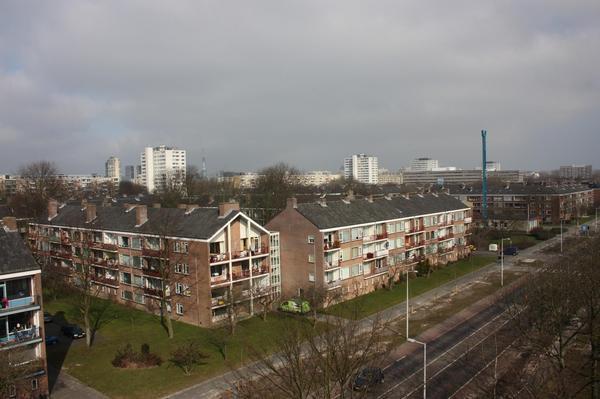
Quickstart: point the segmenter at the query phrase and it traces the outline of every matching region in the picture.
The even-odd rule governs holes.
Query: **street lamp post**
[[[506,239],[507,240],[510,242],[511,242],[511,238],[502,238],[501,241],[501,285],[503,288],[503,279],[504,261],[504,256],[503,243]]]
[[[561,218],[560,223],[560,251],[562,255],[563,249],[563,221]]]
[[[409,272],[407,267],[406,274],[406,336],[408,340],[409,334],[409,284],[408,286],[409,280]]]
[[[423,346],[423,363],[424,361],[423,368],[423,398],[426,399],[426,390],[427,376],[426,371],[427,365],[426,348],[427,346],[425,342],[422,342],[411,338],[407,338],[407,341],[413,343],[419,344]]]

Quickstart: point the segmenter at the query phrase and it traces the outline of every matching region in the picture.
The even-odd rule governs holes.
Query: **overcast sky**
[[[480,129],[488,129],[488,159],[501,161],[503,168],[552,169],[562,164],[589,163],[600,168],[600,1],[508,1],[306,1],[163,1],[57,1],[0,0],[0,172],[11,173],[30,160],[53,159],[64,173],[103,172],[105,159],[112,155],[120,157],[123,165],[137,163],[142,147],[167,144],[188,150],[188,164],[200,165],[204,154],[211,174],[219,170],[255,170],[281,160],[305,170],[322,169],[337,170],[348,154],[363,152],[379,156],[380,166],[396,170],[418,155],[440,159],[440,164],[470,167],[480,164]]]

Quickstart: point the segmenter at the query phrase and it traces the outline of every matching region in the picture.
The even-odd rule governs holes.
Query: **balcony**
[[[156,249],[142,248],[142,254],[143,256],[154,257],[160,257],[162,256],[161,251],[160,249]]]
[[[270,271],[268,265],[262,265],[262,266],[257,268],[253,267],[252,272],[253,277],[259,276],[261,275],[268,274]]]
[[[157,289],[149,287],[144,287],[144,295],[160,298],[162,297],[163,293],[164,292],[160,289]]]
[[[334,280],[330,281],[326,281],[325,283],[325,287],[328,289],[333,289],[340,288],[342,283],[342,281],[340,280]]]
[[[161,272],[160,271],[156,269],[146,268],[142,268],[142,273],[145,275],[161,278],[162,276]]]
[[[339,261],[335,260],[329,260],[325,259],[324,262],[325,268],[328,269],[335,268],[339,267]]]
[[[211,300],[211,306],[214,307],[222,306],[226,305],[226,300],[225,296],[219,296],[217,297],[212,297]]]
[[[227,273],[223,273],[225,274],[218,274],[211,276],[210,280],[212,285],[216,284],[219,284],[224,283],[229,281],[229,278]]]
[[[329,251],[327,250],[332,250],[340,248],[340,242],[338,241],[332,241],[334,242],[329,241],[325,241],[324,244],[324,250]]]
[[[378,234],[365,236],[363,236],[363,242],[367,242],[376,241],[387,239],[388,235],[387,233],[382,233]]]
[[[216,263],[225,261],[229,260],[229,257],[227,253],[224,253],[220,254],[210,254],[210,258],[209,259],[210,263]]]
[[[464,222],[465,223],[471,223],[472,221],[472,217],[465,217]]]
[[[34,310],[35,308],[39,308],[39,296],[26,296],[28,297],[23,297],[11,299],[8,300],[5,307],[0,308],[0,315],[4,316],[9,314],[18,313],[25,311]]]
[[[365,276],[372,276],[385,273],[388,272],[389,268],[387,265],[377,268],[373,268],[371,272],[367,275]]]
[[[88,241],[87,244],[89,248],[96,249],[101,249],[103,248],[103,244],[102,242],[94,241]]]
[[[72,253],[67,251],[62,251],[50,250],[49,252],[50,256],[58,257],[62,258],[71,259],[72,257]]]
[[[0,337],[0,350],[5,349],[19,345],[24,344],[30,344],[36,341],[41,342],[41,332],[39,326],[33,326],[29,328],[11,332],[8,336]]]
[[[106,243],[102,243],[102,249],[110,251],[117,251],[118,249],[118,245],[116,244]]]
[[[251,251],[246,249],[247,250],[232,251],[231,253],[232,259],[239,259],[249,257],[251,253]]]
[[[248,278],[250,277],[250,269],[246,269],[238,270],[240,269],[236,270],[233,270],[232,273],[232,278],[234,281],[237,280]]]
[[[58,236],[49,236],[48,239],[48,241],[53,242],[59,243],[60,241],[60,237]]]
[[[113,269],[118,269],[118,263],[117,259],[107,258],[95,258],[92,262],[96,265],[101,266]]]
[[[252,250],[251,251],[252,256],[268,255],[269,254],[269,250],[268,247],[264,246],[262,246]]]
[[[119,287],[119,283],[116,278],[114,279],[108,278],[106,277],[93,275],[91,278],[94,282],[115,287]]]

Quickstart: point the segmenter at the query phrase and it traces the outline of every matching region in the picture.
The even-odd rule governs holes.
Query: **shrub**
[[[145,368],[159,366],[162,364],[162,359],[157,355],[149,352],[149,345],[145,344],[142,345],[141,352],[138,353],[133,350],[131,344],[127,343],[126,345],[118,349],[113,360],[111,362],[114,367],[123,368]]]
[[[189,341],[177,347],[172,353],[169,361],[174,365],[182,369],[185,375],[190,375],[195,367],[202,364],[204,359],[209,358],[200,349],[199,344],[195,341]]]
[[[538,240],[547,240],[555,236],[555,234],[553,231],[544,229],[542,228],[536,228],[532,230],[531,229],[530,235],[534,237]]]

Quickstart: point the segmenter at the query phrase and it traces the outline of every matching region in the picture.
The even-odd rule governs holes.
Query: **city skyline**
[[[454,4],[332,2],[307,2],[285,6],[267,2],[245,7],[189,2],[167,7],[161,2],[145,2],[142,7],[122,2],[96,3],[61,1],[37,5],[32,13],[29,2],[2,2],[0,13],[0,170],[8,173],[33,160],[50,159],[67,173],[101,172],[101,165],[109,154],[120,158],[124,165],[133,164],[140,147],[165,143],[188,150],[189,163],[199,165],[205,155],[210,170],[256,170],[281,160],[302,169],[337,170],[346,155],[362,152],[377,155],[382,166],[392,170],[407,165],[416,156],[428,156],[465,169],[480,164],[479,131],[487,128],[489,156],[514,169],[554,169],[563,164],[590,164],[599,168],[595,149],[599,147],[599,53],[588,50],[600,46],[599,6],[589,2],[552,3]]]

